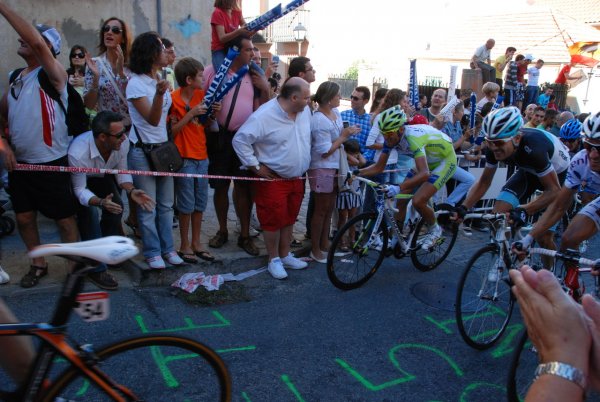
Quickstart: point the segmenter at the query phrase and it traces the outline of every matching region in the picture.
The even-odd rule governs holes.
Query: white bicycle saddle
[[[113,265],[118,264],[138,254],[139,250],[134,244],[133,240],[122,236],[110,236],[93,240],[71,243],[58,243],[42,245],[35,248],[28,253],[30,258],[34,258],[59,255],[71,255],[85,257],[97,261]]]

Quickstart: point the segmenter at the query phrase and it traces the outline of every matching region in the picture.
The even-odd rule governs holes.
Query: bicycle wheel
[[[422,217],[416,225],[415,232],[410,247],[411,250],[410,255],[414,266],[421,271],[425,272],[432,270],[444,261],[452,249],[457,237],[458,231],[458,226],[452,222],[445,225],[439,225],[442,229],[442,235],[431,248],[423,249],[421,246],[424,236],[428,233],[428,228]]]
[[[528,390],[534,380],[534,373],[539,361],[537,352],[529,340],[526,330],[524,331],[517,344],[513,353],[509,370],[507,386],[507,396],[509,402],[518,402],[523,401]]]
[[[332,242],[327,259],[327,270],[328,276],[333,285],[342,290],[350,290],[360,287],[373,276],[383,261],[388,242],[388,230],[383,218],[378,226],[377,223],[378,213],[363,213],[352,218],[338,231]],[[342,243],[345,238],[350,245],[350,253],[337,258],[334,253]],[[359,226],[363,227],[355,229],[355,238],[350,240],[351,229]]]
[[[104,348],[97,352],[99,369],[117,383],[117,387],[125,387],[136,395],[135,399],[125,397],[124,400],[134,401],[231,401],[231,382],[226,366],[219,356],[210,348],[192,339],[176,336],[148,335],[120,341]],[[43,400],[47,402],[59,400],[96,402],[113,400],[96,384],[83,375],[77,368],[71,366],[54,380]]]
[[[491,347],[500,337],[504,331],[510,319],[513,310],[514,300],[509,283],[508,273],[509,261],[505,261],[497,245],[492,244],[479,249],[468,263],[462,275],[458,284],[455,306],[457,326],[462,337],[467,344],[474,348],[482,350]]]

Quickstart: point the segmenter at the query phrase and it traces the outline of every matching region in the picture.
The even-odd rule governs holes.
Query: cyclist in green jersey
[[[406,126],[407,120],[406,115],[398,105],[383,111],[379,123],[379,128],[385,140],[381,156],[377,163],[354,173],[363,176],[373,176],[382,172],[387,162],[390,150],[395,149],[400,154],[410,154],[415,160],[415,166],[408,174],[404,182],[399,186],[390,185],[387,196],[394,197],[399,194],[413,194],[412,199],[413,205],[429,226],[429,232],[423,243],[423,248],[430,248],[442,236],[442,229],[437,223],[434,211],[428,204],[431,198],[455,173],[457,166],[457,160],[452,141],[446,134],[426,124]],[[410,197],[398,199],[397,206],[399,212],[396,217],[398,221],[403,222],[406,214],[406,209]]]

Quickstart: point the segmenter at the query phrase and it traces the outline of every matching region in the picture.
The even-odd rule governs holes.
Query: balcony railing
[[[300,23],[310,32],[310,10],[305,10],[300,8],[288,14],[276,21],[261,32],[267,43],[291,42],[295,42],[293,31],[296,26]],[[245,19],[249,22],[256,18],[256,16]]]

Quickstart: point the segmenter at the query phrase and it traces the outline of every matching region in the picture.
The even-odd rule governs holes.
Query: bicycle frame
[[[42,342],[38,350],[26,384],[22,389],[22,397],[24,402],[34,402],[39,400],[43,397],[44,383],[48,376],[57,355],[60,355],[100,387],[115,401],[124,401],[123,394],[131,398],[137,398],[134,394],[117,384],[100,370],[95,364],[89,364],[96,361],[93,350],[84,346],[73,347],[67,342],[66,325],[76,304],[77,295],[82,291],[84,284],[84,275],[95,267],[97,263],[85,258],[68,256],[64,257],[78,262],[72,272],[68,275],[61,291],[59,299],[50,323],[38,323],[0,324],[0,336],[23,336],[27,335],[39,338]]]

